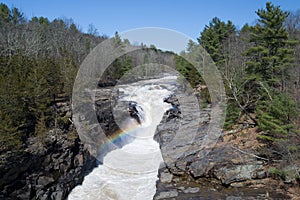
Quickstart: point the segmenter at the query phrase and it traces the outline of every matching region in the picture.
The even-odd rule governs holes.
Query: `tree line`
[[[261,150],[261,155],[268,158],[279,159],[285,158],[289,161],[299,160],[299,145],[300,139],[299,132],[300,84],[300,51],[299,47],[300,31],[300,11],[292,12],[283,11],[280,7],[268,2],[265,8],[256,10],[258,21],[252,26],[245,24],[239,31],[230,20],[225,22],[216,17],[211,20],[209,24],[205,26],[198,39],[199,44],[202,45],[211,56],[222,75],[226,90],[227,96],[227,109],[225,129],[231,129],[239,123],[247,123],[258,128],[259,134],[257,138],[266,144]]]
[[[82,33],[71,19],[55,19],[51,21],[44,17],[34,17],[29,20],[25,18],[23,13],[17,8],[9,9],[5,4],[1,3],[0,6],[0,140],[1,152],[10,149],[15,149],[22,148],[26,143],[26,139],[30,136],[44,134],[47,128],[55,125],[59,116],[56,116],[56,100],[63,98],[70,98],[72,91],[73,83],[79,66],[85,57],[97,44],[105,39],[105,36],[99,37],[93,29],[93,33]]]

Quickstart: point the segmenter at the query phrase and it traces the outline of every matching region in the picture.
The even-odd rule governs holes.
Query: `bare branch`
[[[246,154],[259,159],[264,160],[269,162],[270,160],[256,155],[251,153],[246,152],[237,148],[233,146],[231,146],[232,148],[244,154]]]
[[[261,81],[257,82],[260,84],[267,93],[271,101],[273,100],[271,96],[269,91],[268,90]]]

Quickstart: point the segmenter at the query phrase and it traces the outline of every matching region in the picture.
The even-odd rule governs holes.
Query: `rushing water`
[[[144,117],[140,124],[136,124],[128,132],[121,119],[116,119],[126,131],[121,135],[130,135],[135,139],[121,148],[109,152],[103,159],[103,165],[100,165],[84,178],[83,184],[73,189],[68,198],[71,200],[94,199],[101,200],[142,200],[152,199],[156,191],[156,184],[159,166],[162,161],[162,158],[158,143],[152,139],[157,126],[161,120],[164,113],[170,106],[162,100],[169,95],[173,89],[176,76],[170,76],[165,78],[142,81],[132,84],[116,86],[122,94],[121,101],[134,101],[139,105],[143,112]],[[132,123],[132,121],[127,122]]]

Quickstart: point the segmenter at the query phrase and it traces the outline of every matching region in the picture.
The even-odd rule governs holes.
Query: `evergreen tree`
[[[0,24],[3,25],[8,24],[10,20],[10,11],[6,4],[1,3],[0,6]]]
[[[289,95],[275,91],[275,94],[272,94],[273,98],[270,100],[261,100],[258,104],[256,110],[258,117],[258,124],[261,130],[265,131],[267,133],[258,138],[265,139],[271,141],[275,141],[281,138],[286,138],[288,135],[295,127],[291,120],[295,116],[297,115],[297,109],[295,103],[291,99]],[[267,94],[263,93],[262,95],[264,99],[268,99]]]
[[[175,63],[176,69],[189,83],[192,87],[196,87],[200,82],[203,82],[203,80],[201,77],[201,76],[195,67],[190,63],[182,57],[176,55],[174,59]]]
[[[110,75],[111,76],[116,80],[120,79],[125,73],[132,69],[132,58],[130,56],[126,55],[117,59],[113,62],[112,71]]]
[[[226,23],[220,20],[220,19],[216,17],[214,17],[207,27],[207,24],[198,39],[199,44],[209,53],[213,60],[219,68],[221,68],[225,61],[226,57],[222,49],[222,45],[225,39],[231,34],[235,32],[235,28],[231,21],[229,21]]]
[[[260,9],[256,12],[259,17],[259,22],[255,27],[251,28],[251,35],[250,40],[253,44],[253,47],[249,48],[245,53],[251,60],[247,65],[246,71],[247,77],[246,91],[250,91],[248,95],[259,97],[252,103],[251,107],[255,110],[258,125],[260,129],[264,131],[264,135],[260,136],[260,138],[273,142],[283,138],[293,130],[293,124],[292,119],[297,115],[295,103],[293,101],[288,95],[284,93],[284,81],[288,78],[287,69],[291,66],[293,55],[292,57],[293,50],[289,47],[293,42],[288,38],[288,34],[283,25],[288,13],[281,10],[279,6],[275,6],[271,3],[267,2],[266,5],[266,9]]]
[[[129,56],[125,56],[125,58],[122,64],[120,73],[123,75],[127,72],[132,69],[132,58]]]
[[[11,20],[14,25],[20,24],[25,22],[24,14],[20,12],[18,8],[13,8],[11,12]]]
[[[118,47],[123,44],[122,41],[121,36],[117,33],[119,32],[115,32],[115,35],[113,39],[113,43],[114,47]]]
[[[251,76],[256,79],[264,82],[273,87],[277,88],[281,87],[282,92],[284,89],[284,83],[286,78],[288,78],[287,71],[293,61],[293,50],[291,47],[291,45],[296,42],[288,39],[288,33],[283,25],[285,20],[288,16],[288,12],[282,11],[279,6],[275,6],[271,3],[269,1],[266,5],[266,9],[260,9],[256,12],[259,17],[259,22],[256,26],[251,28],[251,35],[250,42],[252,42],[254,46],[248,49],[245,54],[251,58],[251,62],[248,62],[247,73]]]

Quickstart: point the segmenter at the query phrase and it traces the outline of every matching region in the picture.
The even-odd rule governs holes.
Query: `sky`
[[[46,17],[50,20],[57,18],[72,18],[77,26],[79,26],[82,31],[86,32],[90,24],[93,24],[98,31],[100,35],[112,36],[116,31],[121,32],[144,27],[157,27],[175,30],[184,34],[190,38],[196,40],[205,26],[214,17],[218,17],[224,21],[230,20],[235,24],[237,28],[241,28],[245,23],[254,24],[257,18],[255,11],[265,7],[266,0],[180,0],[105,0],[53,0],[49,1],[43,0],[0,0],[0,2],[4,3],[9,7],[18,7],[25,15],[29,19],[35,16],[41,16]],[[289,11],[295,11],[300,8],[300,0],[273,0],[274,5],[280,5],[282,9]]]

